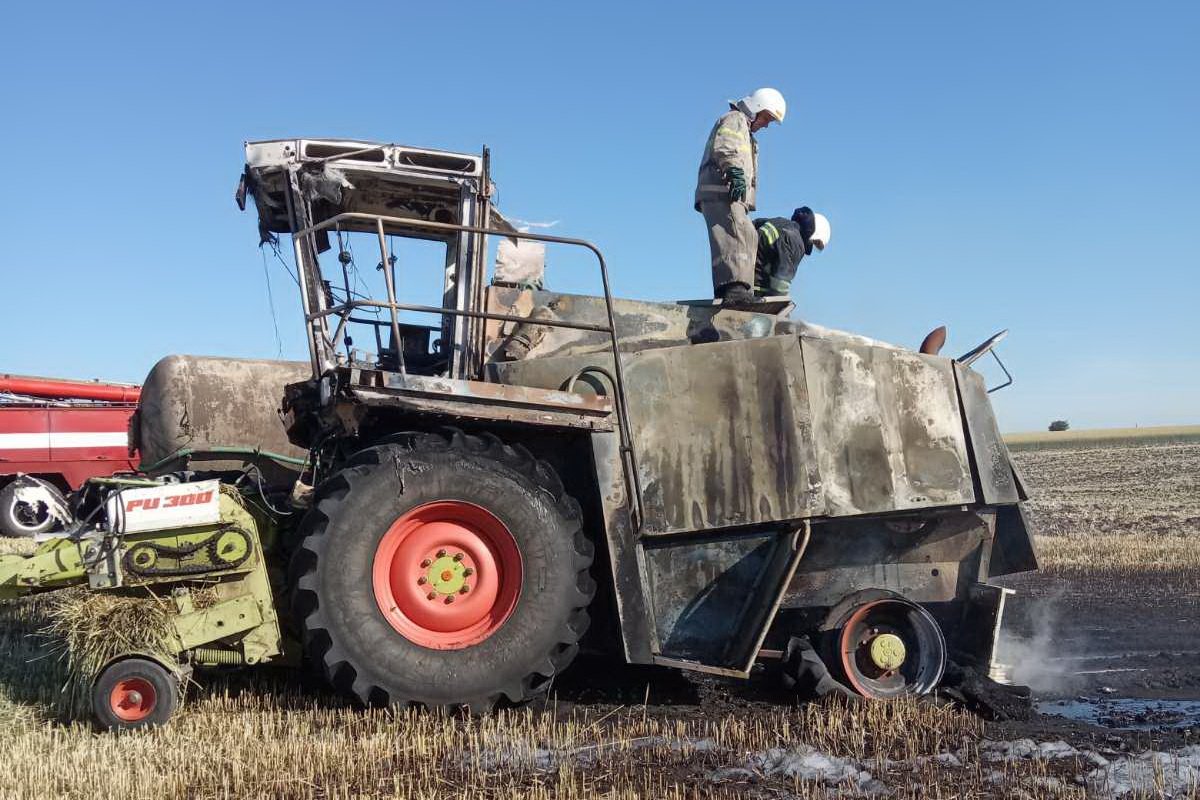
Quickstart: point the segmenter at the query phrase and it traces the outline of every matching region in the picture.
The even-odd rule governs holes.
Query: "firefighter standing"
[[[704,215],[710,242],[714,295],[730,305],[756,302],[752,289],[758,236],[747,212],[754,210],[757,184],[757,150],[753,134],[773,122],[782,122],[786,113],[786,103],[779,91],[769,88],[762,88],[736,102],[730,102],[730,110],[718,119],[709,136],[699,170],[694,207]]]
[[[758,233],[758,242],[754,276],[754,293],[759,296],[788,294],[799,264],[805,255],[810,255],[814,249],[823,250],[828,243],[831,233],[830,223],[826,217],[805,206],[795,210],[790,218],[759,218],[752,222]]]

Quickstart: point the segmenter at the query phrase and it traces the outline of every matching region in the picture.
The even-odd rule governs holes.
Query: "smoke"
[[[1007,623],[1001,631],[997,651],[997,661],[1002,667],[1008,682],[1028,686],[1035,692],[1041,694],[1054,694],[1070,692],[1074,677],[1070,660],[1065,658],[1061,638],[1060,620],[1062,611],[1060,603],[1065,593],[1064,588],[1057,588],[1045,597],[1032,598],[1019,632]]]
[[[520,232],[526,233],[533,229],[547,229],[555,227],[559,224],[560,220],[544,221],[531,221],[514,218],[510,218],[510,223]]]

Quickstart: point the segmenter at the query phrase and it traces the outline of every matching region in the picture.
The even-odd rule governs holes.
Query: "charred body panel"
[[[791,323],[773,315],[723,310],[718,307],[613,298],[617,334],[622,350],[627,353],[646,349],[741,339],[761,338],[790,329]],[[591,296],[490,286],[487,290],[488,311],[530,318],[519,332],[514,324],[493,322],[488,324],[489,354],[493,359],[500,359],[499,347],[515,334],[527,336],[529,347],[522,359],[537,359],[606,351],[608,337],[601,333],[552,327],[544,322],[561,320],[598,324],[605,322],[606,311],[603,298]]]
[[[975,501],[953,372],[949,360],[904,351],[803,338],[819,463],[829,517],[971,503]]]
[[[728,310],[710,301],[659,302],[613,298],[617,334],[622,352],[629,353],[647,349],[794,334],[828,341],[901,351],[898,347],[866,337],[786,317],[789,306],[779,311],[755,312]],[[606,309],[603,297],[496,286],[488,286],[485,295],[488,312],[509,314],[529,318],[524,324],[488,322],[486,350],[490,361],[507,361],[501,347],[516,334],[528,337],[529,347],[520,359],[542,359],[605,351],[607,336],[602,333],[551,327],[547,322],[567,320],[577,322],[599,324],[605,321]]]
[[[647,540],[644,545],[647,584],[651,591],[653,620],[656,634],[655,663],[689,667],[738,676],[748,675],[793,574],[805,551],[809,536],[807,524],[794,529],[759,529],[736,536],[694,537]]]
[[[850,516],[975,503],[953,370],[948,360],[887,348],[784,335],[754,339],[641,350],[625,357],[630,409],[643,496],[645,533],[673,533],[788,521],[820,516]],[[491,364],[492,377],[504,384],[563,388],[575,381],[577,391],[608,393],[604,375],[612,366],[605,353],[593,353]]]
[[[288,180],[282,165],[306,163],[315,165],[302,178],[302,187],[317,209],[317,217],[324,211],[347,211],[450,220],[458,216],[460,196],[455,182],[483,177],[481,157],[428,149],[353,140],[289,139],[249,142],[246,146],[246,176],[239,190],[239,202],[244,205],[246,194],[253,197],[262,229],[274,233],[289,233],[293,230],[288,208]],[[419,178],[417,183],[410,182],[403,197],[386,190],[386,185],[357,187],[353,178],[363,175],[385,176],[399,172]]]
[[[990,504],[1011,504],[1021,501],[1011,457],[1001,436],[987,396],[987,391],[982,376],[965,366],[955,363],[954,367],[963,404],[963,413],[972,444],[973,473],[980,486],[983,502]]]
[[[930,606],[948,633],[948,642],[961,657],[985,662],[993,639],[979,640],[975,617],[1000,614],[996,600],[979,589],[987,579],[996,532],[1004,529],[1014,544],[997,574],[1028,567],[1028,535],[1019,506],[980,504],[971,470],[971,446],[952,361],[856,340],[788,334],[696,345],[654,346],[624,356],[644,513],[640,530],[623,518],[622,487],[613,486],[606,503],[608,535],[627,655],[631,660],[687,666],[736,675],[746,674],[745,651],[769,625],[773,636],[818,629],[831,607],[865,589],[889,592]],[[608,394],[608,354],[592,352],[490,364],[489,375],[500,383]],[[786,573],[790,551],[782,545],[791,527],[811,519],[814,538],[785,588],[779,620],[772,624],[778,576]],[[598,474],[617,474],[614,450],[594,447]],[[972,413],[991,412],[975,400]]]
[[[993,512],[947,511],[936,516],[920,515],[896,518],[834,519],[814,524],[811,541],[784,600],[785,608],[833,606],[848,594],[866,586],[893,591],[918,602],[947,602],[966,592],[970,584],[986,580],[995,517]]]
[[[152,473],[164,473],[186,468],[204,472],[240,470],[248,460],[244,456],[232,457],[221,454],[220,447],[268,451],[303,461],[308,451],[291,443],[279,414],[284,386],[310,374],[307,363],[175,355],[161,359],[152,369],[145,381],[131,428],[145,466],[159,465]],[[262,459],[258,465],[273,482],[293,482],[300,467]],[[185,459],[170,458],[181,451],[191,451]]]
[[[766,338],[644,350],[629,354],[625,360],[630,416],[642,496],[642,532],[648,535],[698,531],[801,519],[822,511],[799,340],[789,335]],[[603,354],[534,359],[491,365],[492,375],[502,383],[546,387],[567,385],[577,375],[578,391],[608,392],[605,376],[612,362]]]
[[[823,510],[823,498],[815,459],[803,360],[798,340],[790,335],[715,344],[642,351],[629,357],[630,411],[643,495],[643,533],[650,535],[757,525],[809,517]]]

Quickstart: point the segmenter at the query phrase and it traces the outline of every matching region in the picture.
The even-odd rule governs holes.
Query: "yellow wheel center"
[[[902,639],[897,635],[890,633],[881,633],[871,641],[869,651],[873,664],[881,670],[895,670],[903,664],[906,657],[906,649]]]
[[[443,595],[449,595],[458,594],[466,582],[465,567],[461,561],[457,561],[448,555],[435,559],[428,569],[425,576],[432,590]]]
[[[238,533],[229,531],[224,533],[217,539],[215,549],[219,559],[228,562],[237,562],[246,556],[248,549],[246,539]]]

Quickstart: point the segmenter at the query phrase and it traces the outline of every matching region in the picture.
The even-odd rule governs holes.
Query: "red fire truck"
[[[139,386],[95,381],[78,381],[0,374],[0,533],[10,536],[31,536],[55,527],[55,503],[62,503],[62,495],[79,487],[86,479],[133,471],[138,463],[129,446],[129,419],[136,409],[140,391]]]

